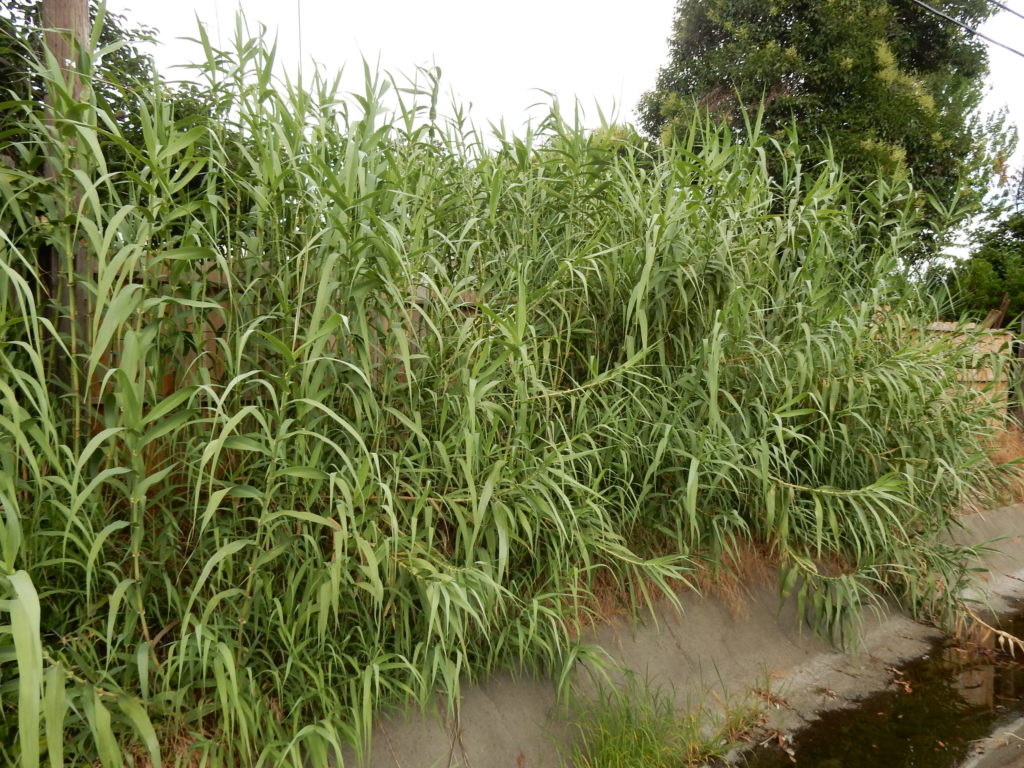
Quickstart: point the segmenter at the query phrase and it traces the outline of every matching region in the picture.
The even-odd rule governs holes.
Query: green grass
[[[433,72],[399,85],[368,71],[365,94],[349,100],[328,77],[279,83],[266,44],[240,31],[232,51],[216,51],[204,37],[207,114],[184,110],[158,82],[140,97],[141,140],[133,144],[101,106],[73,103],[50,64],[39,67],[56,95],[53,126],[37,104],[16,104],[23,130],[0,141],[0,171],[0,755],[21,767],[99,762],[109,768],[146,753],[154,764],[296,765],[365,741],[375,711],[394,703],[458,697],[460,685],[499,667],[531,667],[566,682],[581,651],[577,637],[595,608],[594,588],[612,586],[634,607],[678,593],[698,559],[718,562],[747,542],[772,554],[816,629],[837,638],[860,605],[890,593],[922,617],[950,615],[965,573],[964,552],[940,544],[959,501],[985,483],[990,470],[978,443],[995,429],[957,376],[967,353],[924,332],[934,310],[901,275],[901,260],[921,230],[920,197],[904,179],[883,179],[855,198],[836,164],[803,165],[797,138],[759,136],[737,145],[719,125],[698,125],[673,149],[653,148],[620,130],[587,131],[558,113],[519,135],[482,135],[464,121],[435,118],[438,84]],[[41,255],[53,253],[71,303],[46,295]]]
[[[734,748],[743,743],[744,736],[761,721],[761,707],[749,702],[732,706],[707,705],[687,708],[681,712],[676,710],[674,698],[668,691],[651,687],[649,683],[632,678],[622,687],[600,689],[595,699],[579,703],[579,741],[574,746],[568,764],[571,768],[684,768],[718,763]]]

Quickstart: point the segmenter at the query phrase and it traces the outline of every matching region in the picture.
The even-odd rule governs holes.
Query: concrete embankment
[[[884,688],[892,678],[887,668],[925,652],[940,635],[935,629],[917,623],[894,610],[871,613],[864,620],[863,639],[854,653],[838,653],[799,624],[792,604],[780,604],[774,583],[746,584],[740,603],[690,595],[683,597],[683,614],[667,606],[646,622],[613,621],[594,631],[587,641],[598,644],[620,665],[660,688],[673,691],[679,707],[715,704],[726,706],[749,699],[753,690],[770,691],[773,703],[786,702],[769,710],[769,726],[785,732],[799,727],[823,710],[844,706],[867,693]],[[571,745],[576,733],[571,718],[556,702],[554,683],[500,674],[481,684],[465,687],[456,715],[450,716],[443,711],[385,716],[378,721],[368,762],[369,768],[558,768],[561,764],[560,751]],[[995,542],[979,565],[987,569],[976,581],[975,590],[986,595],[998,610],[998,600],[1024,596],[1024,504],[965,517],[956,538],[963,543]]]

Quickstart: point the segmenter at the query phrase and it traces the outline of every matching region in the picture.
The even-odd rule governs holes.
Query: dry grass
[[[779,558],[766,547],[752,542],[739,542],[735,549],[714,558],[696,558],[692,573],[686,578],[678,578],[673,583],[675,595],[680,598],[688,594],[697,594],[703,599],[709,598],[721,602],[736,619],[748,616],[749,601],[752,589],[772,583],[778,573]],[[654,595],[659,603],[664,603],[667,598],[656,582],[641,573],[625,584],[607,569],[602,569],[596,574],[590,587],[590,594],[574,606],[574,626],[584,630],[631,615],[635,606],[644,602],[645,595]]]
[[[743,543],[734,550],[723,556],[721,562],[704,561],[697,571],[695,581],[699,594],[721,601],[735,618],[745,618],[749,613],[749,601],[751,589],[757,586],[769,584],[777,575],[778,558],[764,547],[751,543]]]

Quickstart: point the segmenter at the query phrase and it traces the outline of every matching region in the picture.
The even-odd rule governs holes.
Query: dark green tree
[[[139,90],[148,86],[154,76],[153,60],[143,49],[155,31],[145,26],[131,24],[124,16],[106,12],[96,47],[106,50],[102,58],[94,61],[88,85],[95,95],[97,104],[119,119],[124,135],[134,137],[139,132],[134,127]],[[34,73],[32,62],[42,47],[41,4],[38,0],[0,0],[0,99],[42,103],[46,96],[42,78]],[[0,110],[0,131],[10,130],[17,118],[15,110]],[[95,24],[100,5],[92,0],[89,4],[90,20]]]
[[[947,291],[952,299],[952,316],[964,316],[977,320],[984,319],[990,311],[1001,307],[1004,301],[1008,302],[1003,321],[1008,322],[1024,315],[1024,168],[1015,178],[1001,215],[976,232],[974,238],[975,248],[967,259],[951,267],[937,266],[930,271],[929,278],[934,285]]]
[[[670,45],[670,62],[660,70],[655,89],[645,94],[639,106],[641,126],[650,134],[666,140],[702,111],[729,122],[736,131],[744,131],[743,113],[754,114],[763,103],[763,130],[779,134],[794,122],[805,140],[818,137],[822,153],[825,137],[849,173],[866,178],[899,168],[910,168],[918,187],[929,191],[941,210],[980,201],[991,179],[993,158],[1005,153],[1007,139],[1000,120],[984,121],[977,113],[988,68],[984,44],[964,30],[909,0],[801,0],[793,3],[764,0],[679,0]],[[987,0],[945,0],[939,4],[945,13],[974,28],[996,10]]]

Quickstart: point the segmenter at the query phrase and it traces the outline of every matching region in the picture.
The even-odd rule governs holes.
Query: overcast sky
[[[161,45],[156,54],[162,72],[173,77],[167,68],[196,56],[194,44],[175,39],[195,35],[197,16],[206,23],[214,41],[230,42],[235,12],[240,5],[251,22],[262,22],[279,35],[279,60],[291,68],[294,62],[312,58],[332,70],[345,67],[347,87],[357,89],[361,80],[361,56],[395,73],[411,74],[417,65],[435,63],[442,68],[444,83],[465,103],[472,103],[472,118],[481,126],[504,118],[509,128],[517,128],[528,118],[530,105],[546,99],[541,90],[555,92],[566,105],[579,98],[587,111],[588,124],[599,123],[595,103],[619,120],[635,120],[634,108],[642,93],[653,86],[658,67],[665,63],[675,0],[521,0],[500,2],[481,0],[242,0],[108,0],[108,6],[135,21],[159,28]],[[990,45],[992,75],[985,108],[990,111],[1004,106],[1024,136],[1024,59]],[[1024,51],[1024,20],[1002,11],[984,26],[986,34]],[[1003,0],[1003,4],[1024,12],[1024,0]],[[1020,164],[1024,151],[1018,150],[1016,164]]]

